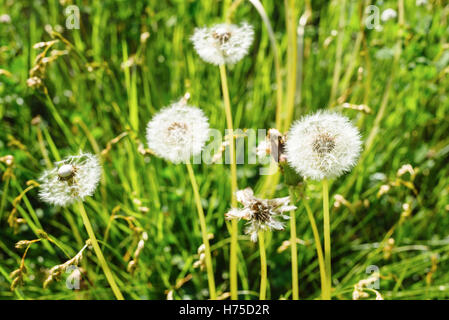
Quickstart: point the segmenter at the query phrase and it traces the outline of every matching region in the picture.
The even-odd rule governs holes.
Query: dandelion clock
[[[206,142],[209,138],[209,123],[207,118],[201,109],[187,105],[184,98],[158,112],[148,124],[146,135],[149,148],[158,156],[166,160],[176,163],[187,162],[193,156],[200,154]]]
[[[229,145],[230,157],[231,202],[234,207],[238,204],[235,196],[238,188],[237,175],[237,170],[235,154],[235,147],[232,109],[230,103],[230,99],[226,69],[226,65],[234,65],[245,57],[248,53],[254,39],[254,31],[252,26],[245,22],[240,25],[225,23],[216,24],[210,27],[196,28],[190,39],[192,42],[195,50],[203,61],[219,67],[225,113],[226,113],[227,133]],[[238,231],[237,220],[232,220],[231,225],[230,268],[230,287],[231,299],[236,300],[238,297],[237,265]]]
[[[41,181],[39,195],[42,200],[52,205],[65,206],[69,205],[77,201],[83,201],[86,196],[92,196],[96,189],[101,177],[101,166],[96,156],[88,153],[81,153],[78,155],[70,156],[61,161],[55,163],[55,168],[45,171],[39,180]]]
[[[239,26],[234,24],[221,23],[223,24],[217,24],[211,27],[196,28],[192,37],[191,40],[197,53],[204,61],[215,65],[234,64],[241,60],[247,53],[253,41],[254,35],[253,27],[247,23],[243,23]]]
[[[314,114],[307,116],[293,124],[288,134],[286,145],[287,158],[289,163],[300,175],[313,180],[321,180],[325,178],[336,178],[349,171],[355,165],[361,150],[361,141],[359,132],[346,117],[332,112],[318,112]]]
[[[185,162],[193,191],[202,234],[202,238],[205,251],[205,259],[208,278],[209,292],[211,299],[216,299],[216,293],[211,254],[205,217],[198,186],[190,159],[190,157],[200,154],[206,142],[209,138],[209,121],[201,109],[188,105],[187,101],[191,95],[186,94],[181,100],[159,111],[148,123],[146,134],[149,148],[158,156],[166,160],[176,164]]]
[[[337,113],[326,111],[320,111],[316,113],[305,117],[293,124],[287,136],[286,149],[288,162],[295,170],[299,174],[308,179],[322,181],[323,195],[323,221],[324,243],[324,269],[325,278],[322,282],[322,293],[323,299],[331,299],[331,250],[329,200],[329,190],[328,179],[336,178],[351,170],[355,165],[359,157],[361,149],[361,141],[360,134],[357,128],[353,126],[349,119]]]
[[[65,207],[76,203],[76,208],[82,217],[83,223],[89,236],[90,241],[108,282],[115,295],[118,300],[123,300],[124,298],[104,257],[97,240],[83,203],[86,197],[93,195],[101,178],[101,173],[102,169],[98,158],[94,155],[82,152],[77,155],[70,156],[61,161],[55,163],[55,168],[44,171],[39,180],[41,182],[40,187],[39,196],[43,201],[53,205]]]

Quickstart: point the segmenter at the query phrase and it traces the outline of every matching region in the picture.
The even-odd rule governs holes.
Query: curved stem
[[[79,211],[81,215],[84,225],[88,234],[93,247],[95,253],[109,283],[118,301],[119,300],[124,300],[124,298],[116,283],[111,271],[109,268],[97,241],[91,224],[82,202],[78,202],[79,206]]]
[[[313,234],[317,253],[319,265],[321,285],[322,295],[323,300],[326,288],[326,276],[324,260],[323,254],[322,247],[318,230],[315,219],[312,212],[307,199],[307,195],[304,195],[303,203],[306,210]]]
[[[323,299],[327,300],[331,300],[331,249],[330,228],[329,205],[328,181],[325,177],[322,182],[323,186],[323,209],[324,231],[324,245],[325,259],[326,281],[326,287],[325,294],[323,294]]]
[[[205,218],[198,187],[192,166],[190,163],[186,163],[193,191],[198,214],[199,217],[202,236],[203,243],[205,247],[205,251],[206,265],[210,295],[210,299],[215,300],[216,298],[216,293],[212,262],[209,242],[207,234],[207,230]]]
[[[267,269],[266,254],[264,239],[264,231],[259,231],[259,249],[260,253],[261,271],[260,291],[260,295],[259,299],[261,300],[265,300],[266,298],[267,273]]]
[[[231,177],[231,203],[232,207],[237,207],[237,202],[235,194],[237,190],[237,171],[235,155],[234,137],[233,128],[232,112],[230,102],[229,92],[226,71],[225,65],[219,65],[221,81],[226,117],[227,127],[229,142],[230,157]],[[237,220],[231,220],[231,235],[230,258],[230,283],[231,299],[235,300],[238,298],[237,289],[237,258],[238,236],[238,227]]]

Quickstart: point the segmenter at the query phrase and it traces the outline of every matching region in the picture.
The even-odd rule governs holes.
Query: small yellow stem
[[[97,241],[91,224],[82,202],[78,202],[79,206],[79,211],[81,215],[83,222],[92,244],[94,251],[103,270],[106,276],[107,280],[111,287],[117,300],[124,300],[124,298],[116,283],[111,271],[109,268]]]
[[[203,243],[205,247],[205,251],[206,265],[208,280],[210,295],[210,299],[215,300],[216,298],[216,293],[212,262],[209,242],[207,232],[206,222],[198,187],[192,166],[190,163],[186,163],[190,179],[194,194],[195,201],[200,222]]]
[[[259,249],[260,253],[261,271],[260,292],[260,300],[265,300],[266,298],[267,275],[267,270],[266,253],[264,239],[264,231],[259,231],[258,235],[259,237]]]
[[[324,232],[324,243],[325,259],[326,281],[326,289],[323,295],[323,299],[327,300],[331,300],[331,250],[330,227],[329,204],[329,202],[328,179],[324,178],[322,182],[323,186],[323,210]]]

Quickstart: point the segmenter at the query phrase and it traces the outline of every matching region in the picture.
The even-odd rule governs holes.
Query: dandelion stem
[[[296,210],[292,210],[290,213],[290,236],[291,258],[292,284],[292,294],[293,300],[299,300],[298,277],[298,271],[297,250],[297,246],[296,223]],[[290,187],[290,194],[292,202],[296,204],[296,199],[294,194],[294,190]]]
[[[325,266],[322,247],[318,230],[315,219],[312,212],[307,199],[307,195],[304,195],[303,202],[304,206],[306,210],[313,234],[318,258],[320,274],[321,284],[322,296],[323,300],[326,288],[326,275]]]
[[[260,253],[261,271],[260,291],[260,295],[259,299],[261,300],[265,300],[266,298],[267,275],[267,270],[266,253],[264,239],[264,231],[259,231],[258,235],[259,237],[259,249]]]
[[[109,268],[97,241],[91,224],[83,204],[80,200],[79,205],[79,211],[81,215],[84,225],[88,234],[93,247],[94,251],[103,270],[106,276],[107,280],[111,287],[117,300],[124,300],[124,298],[116,283],[111,271]]]
[[[208,282],[210,295],[210,299],[215,300],[216,298],[216,293],[212,262],[209,242],[207,232],[206,222],[199,191],[197,182],[194,173],[191,163],[186,163],[187,168],[193,191],[198,214],[199,217],[203,243],[205,247],[205,253]]]
[[[230,102],[229,92],[226,71],[225,65],[219,65],[221,80],[227,125],[229,142],[231,175],[231,203],[232,207],[237,207],[237,202],[235,194],[237,190],[237,170],[235,158],[235,151],[234,140],[233,125],[232,112]],[[230,283],[231,299],[235,300],[238,298],[237,291],[237,258],[238,236],[238,227],[237,220],[231,220],[231,235],[230,258]]]
[[[331,300],[331,249],[330,228],[329,205],[328,181],[325,177],[322,182],[323,186],[323,209],[324,231],[324,247],[325,259],[326,281],[326,289],[322,296],[324,300]]]

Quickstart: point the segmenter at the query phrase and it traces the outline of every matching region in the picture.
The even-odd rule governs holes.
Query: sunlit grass
[[[219,69],[206,64],[197,56],[189,39],[195,27],[223,22],[233,1],[132,1],[100,1],[71,1],[81,7],[81,30],[65,30],[64,7],[57,1],[0,1],[0,14],[8,13],[12,23],[0,25],[0,267],[0,299],[115,299],[93,250],[86,250],[80,264],[83,274],[80,291],[66,289],[66,274],[43,289],[48,270],[71,259],[83,248],[88,237],[77,209],[49,207],[39,200],[36,181],[42,171],[56,161],[81,150],[97,154],[103,163],[103,178],[95,195],[83,202],[100,247],[123,295],[128,299],[209,298],[207,272],[194,267],[202,240],[194,193],[184,165],[173,165],[153,156],[146,146],[145,125],[157,111],[189,91],[191,103],[201,108],[209,118],[211,127],[223,131],[227,128]],[[403,1],[404,9],[397,19],[382,23],[382,31],[368,30],[360,19],[367,1],[341,1],[266,1],[261,1],[272,26],[279,56],[275,57],[272,38],[254,5],[243,0],[232,14],[232,22],[249,21],[255,27],[255,41],[247,58],[226,70],[234,128],[271,128],[281,123],[283,131],[290,127],[288,122],[322,108],[332,107],[352,119],[362,134],[366,150],[354,171],[329,184],[332,250],[332,298],[351,299],[355,283],[372,275],[366,268],[377,265],[381,276],[379,291],[385,299],[449,299],[448,249],[449,211],[449,135],[449,81],[448,8],[444,1],[430,0],[428,6],[416,6],[414,1]],[[230,290],[229,268],[230,228],[224,217],[231,205],[230,165],[193,165],[209,232],[217,296],[228,299]],[[305,207],[309,205],[323,242],[322,184],[312,182],[307,185],[308,202],[297,202],[296,223],[300,299],[321,298],[320,271],[313,233]],[[290,239],[290,226],[283,232],[264,233],[267,266],[266,299],[292,298],[291,249],[283,242]],[[237,272],[239,298],[258,299],[260,280],[259,244],[250,242],[240,222]],[[260,177],[258,165],[237,165],[238,187],[252,186],[257,193],[278,197],[289,195],[281,176]],[[49,50],[69,50],[45,67],[44,87],[30,89],[26,82],[41,50],[32,48],[36,43],[59,39]],[[15,248],[16,241],[42,238],[41,229],[54,241],[44,239],[31,245],[24,260],[27,271],[22,280],[11,292],[12,272],[20,267],[24,250]],[[296,45],[288,35],[295,32],[302,16],[304,36]],[[276,92],[278,59],[283,82],[283,97]],[[143,231],[149,236],[137,259],[134,255]],[[398,1],[386,1],[379,9],[393,8],[400,13]],[[291,22],[285,19],[285,4],[294,3]],[[278,118],[280,98],[288,112]],[[127,267],[134,258],[138,264],[132,272]],[[140,40],[146,31],[150,38]]]

